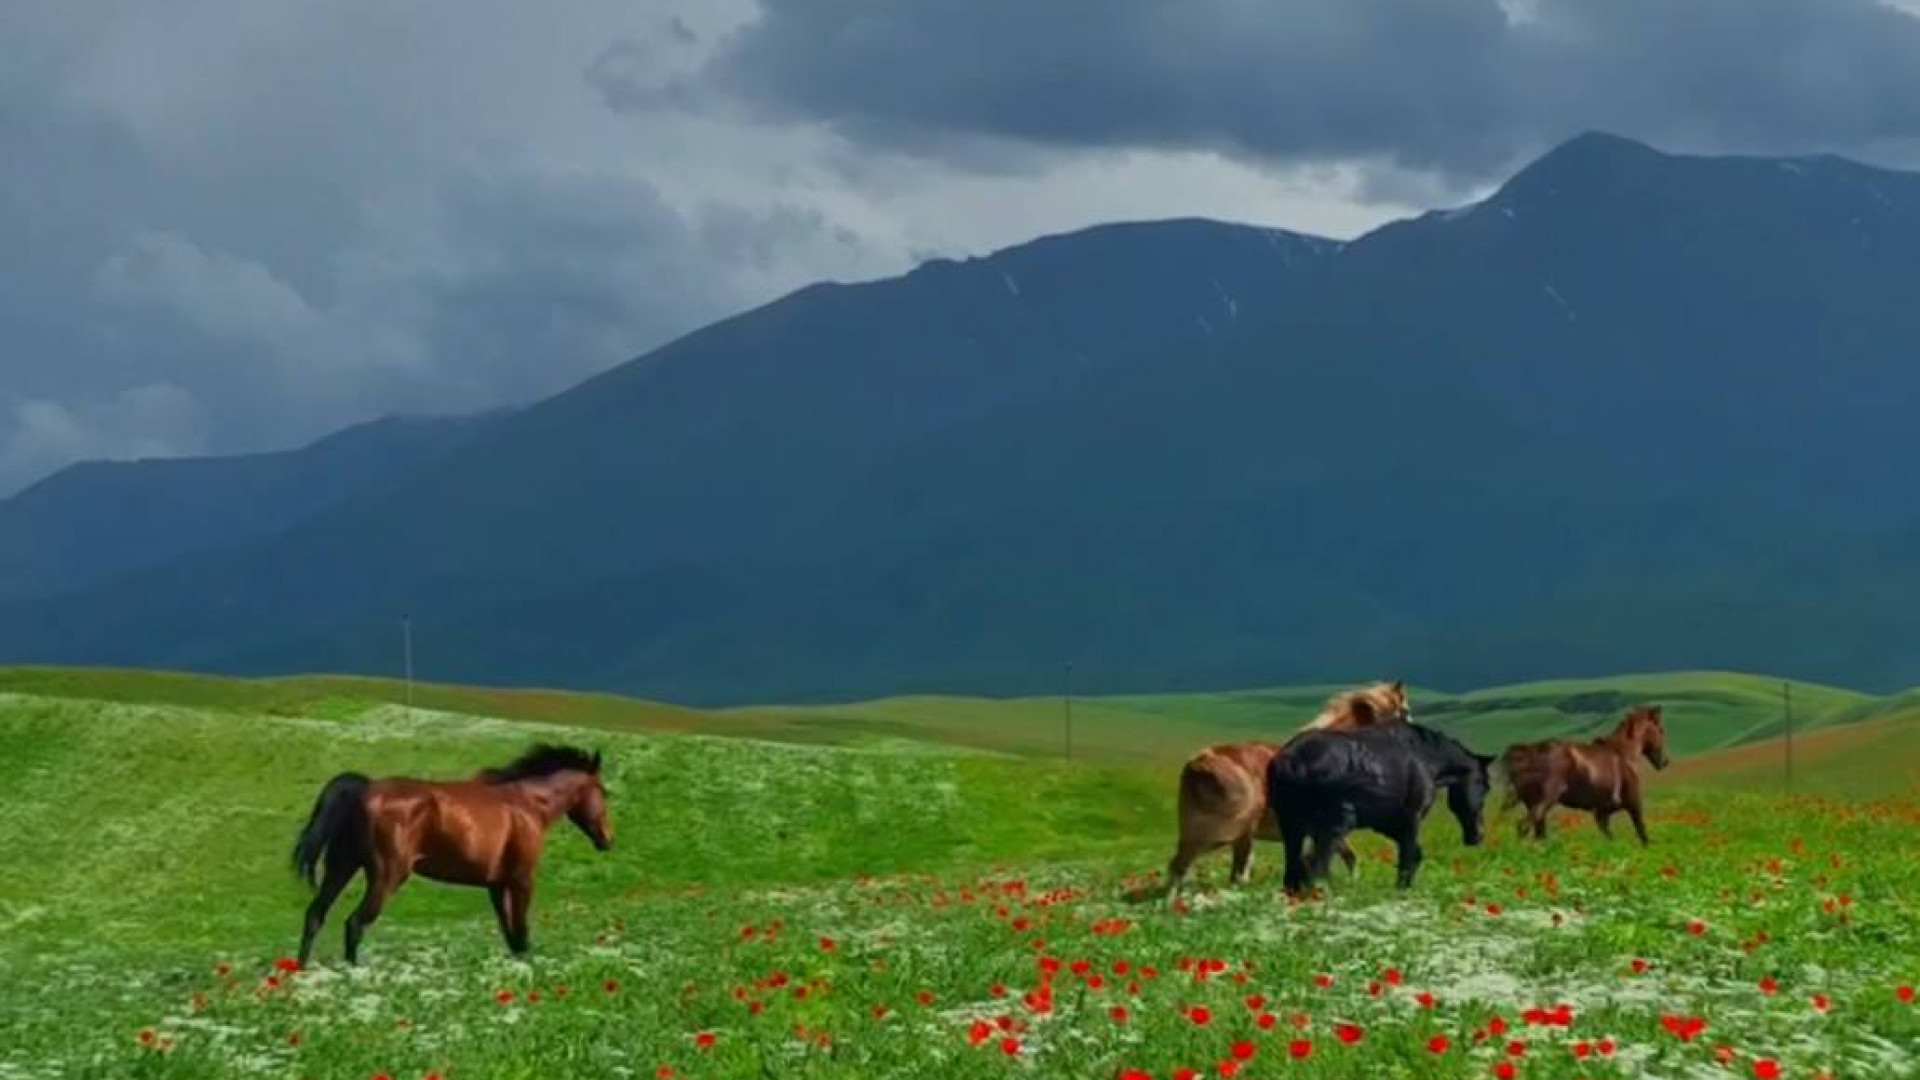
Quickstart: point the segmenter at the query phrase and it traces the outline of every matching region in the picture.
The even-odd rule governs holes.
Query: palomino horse
[[[1249,742],[1209,746],[1187,762],[1181,773],[1178,795],[1179,835],[1176,851],[1169,865],[1167,899],[1174,901],[1192,865],[1202,854],[1225,847],[1232,847],[1231,882],[1244,883],[1249,876],[1255,839],[1277,841],[1282,838],[1267,808],[1266,784],[1269,765],[1283,744],[1273,742]],[[1407,723],[1411,718],[1405,686],[1396,680],[1337,695],[1302,730],[1350,730],[1385,723]],[[1351,848],[1342,843],[1337,852],[1351,873],[1357,861]]]
[[[305,964],[330,907],[358,872],[367,875],[366,894],[345,925],[345,957],[355,964],[360,938],[412,872],[442,882],[487,887],[507,947],[518,956],[529,949],[528,916],[535,872],[549,828],[564,815],[602,851],[611,848],[612,835],[600,773],[601,756],[566,747],[537,746],[504,768],[485,770],[468,781],[435,782],[404,778],[370,779],[357,773],[338,774],[325,785],[292,852],[297,872],[318,890],[306,913],[298,960]]]
[[[1546,837],[1548,816],[1555,804],[1591,812],[1602,833],[1611,838],[1610,818],[1624,808],[1643,846],[1648,842],[1642,811],[1641,782],[1634,760],[1643,756],[1658,770],[1668,764],[1661,710],[1657,705],[1633,708],[1610,735],[1584,744],[1561,740],[1516,745],[1506,750],[1502,758],[1511,788],[1505,805],[1524,803],[1527,815],[1520,825],[1521,836]]]

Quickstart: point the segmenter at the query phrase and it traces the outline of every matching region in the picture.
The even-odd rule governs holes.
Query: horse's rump
[[[1179,810],[1182,834],[1216,831],[1223,833],[1241,831],[1259,824],[1265,810],[1264,771],[1279,748],[1267,743],[1220,744],[1203,750],[1188,761],[1182,769],[1179,792]]]

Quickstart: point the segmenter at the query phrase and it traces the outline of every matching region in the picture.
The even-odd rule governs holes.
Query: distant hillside
[[[1397,223],[1347,244],[1222,223],[1181,221],[1092,229],[864,285],[818,285],[689,336],[483,430],[441,456],[273,535],[190,557],[79,595],[0,610],[0,659],[171,666],[244,673],[318,670],[393,673],[397,619],[413,615],[422,673],[455,681],[603,688],[689,702],[834,701],[900,693],[1050,694],[1070,662],[1081,689],[1145,692],[1350,680],[1388,673],[1447,689],[1614,670],[1756,669],[1884,691],[1920,682],[1920,612],[1900,585],[1920,580],[1920,505],[1909,480],[1911,402],[1920,399],[1920,307],[1906,294],[1920,269],[1920,177],[1829,158],[1692,158],[1593,134],[1558,147],[1481,203]]]
[[[0,503],[0,601],[54,595],[104,583],[131,572],[163,565],[189,553],[233,547],[282,530],[375,484],[386,483],[457,444],[482,423],[482,418],[389,418],[346,429],[299,450],[241,456],[84,463],[67,468]]]
[[[841,704],[699,709],[603,694],[428,684],[413,687],[413,703],[423,710],[624,732],[679,733],[843,746],[908,745],[1053,759],[1066,756],[1067,702],[1063,696],[1008,698],[914,696]],[[1608,731],[1632,704],[1654,702],[1663,705],[1673,753],[1687,758],[1768,739],[1782,718],[1781,681],[1753,676],[1700,672],[1519,685],[1455,696],[1417,688],[1414,694],[1417,719],[1449,730],[1488,753],[1518,741],[1552,737],[1591,738]],[[1211,693],[1075,697],[1071,704],[1075,760],[1173,765],[1211,742],[1286,738],[1317,713],[1335,687],[1288,687]],[[165,672],[66,668],[0,668],[0,693],[237,713],[348,717],[408,701],[405,683],[387,679],[304,677],[249,680]],[[1876,718],[1894,701],[1798,682],[1793,689],[1799,731]]]

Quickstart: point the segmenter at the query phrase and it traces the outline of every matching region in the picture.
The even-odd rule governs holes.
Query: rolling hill
[[[700,709],[603,694],[424,683],[409,689],[401,681],[338,676],[243,679],[166,672],[80,668],[0,668],[0,695],[190,709],[220,715],[318,716],[346,720],[408,704],[423,711],[627,733],[703,735],[808,744],[952,751],[1047,759],[1064,757],[1068,702],[1061,696],[1007,698],[914,696],[837,704]],[[1516,741],[1553,737],[1590,738],[1606,733],[1629,705],[1658,701],[1665,709],[1673,753],[1692,757],[1770,740],[1782,721],[1782,680],[1729,673],[1699,672],[1524,684],[1455,695],[1416,689],[1416,716],[1490,752]],[[1307,686],[1189,694],[1076,696],[1071,703],[1076,761],[1172,766],[1212,741],[1283,738],[1316,714],[1335,686]],[[1880,699],[1816,684],[1794,683],[1796,729],[1804,734],[1836,724],[1877,721],[1905,698]]]
[[[413,615],[423,672],[442,680],[609,689],[692,703],[825,702],[893,693],[1049,694],[1069,661],[1080,686],[1114,694],[1361,679],[1382,670],[1448,689],[1609,670],[1757,669],[1884,691],[1920,682],[1920,615],[1895,587],[1920,578],[1920,509],[1904,480],[1909,402],[1920,398],[1920,314],[1901,285],[1920,270],[1920,177],[1829,158],[1689,158],[1591,134],[1550,152],[1480,203],[1396,223],[1346,244],[1244,226],[1188,221],[1102,227],[863,285],[819,285],[708,328],[513,416],[277,532],[137,572],[79,593],[0,608],[0,660],[171,666],[222,672],[397,672],[396,621]]]

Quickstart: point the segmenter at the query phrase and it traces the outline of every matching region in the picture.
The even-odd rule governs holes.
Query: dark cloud
[[[1393,172],[1433,174],[1455,183],[1484,183],[1530,153],[1586,129],[1610,129],[1687,150],[1859,151],[1920,133],[1920,19],[1874,0],[1138,0],[1053,0],[1044,4],[933,0],[896,4],[849,4],[833,0],[766,0],[762,17],[734,34],[685,89],[743,100],[773,116],[824,120],[858,140],[959,159],[982,137],[1070,148],[1199,148],[1284,164],[1337,161],[1371,163],[1388,189],[1414,182]]]
[[[1866,0],[920,0],[659,0],[550,6],[511,0],[89,0],[83,3],[0,4],[0,155],[0,386],[0,496],[77,457],[240,451],[288,446],[382,413],[477,410],[547,394],[700,324],[820,277],[850,279],[900,271],[919,253],[972,254],[1041,234],[1120,217],[1219,216],[1344,235],[1490,180],[1524,156],[1584,128],[1613,129],[1678,149],[1829,150],[1891,158],[1920,153],[1920,19]]]
[[[805,252],[843,249],[846,231],[821,212],[790,209],[750,188],[728,191],[714,172],[716,136],[609,113],[580,72],[612,43],[658,41],[625,59],[626,77],[684,71],[700,35],[665,2],[567,15],[535,11],[512,0],[429,0],[401,9],[380,0],[320,0],[263,6],[232,0],[181,0],[164,12],[136,0],[80,5],[10,5],[0,12],[0,85],[0,249],[32,256],[0,261],[0,496],[74,459],[282,448],[381,413],[472,411],[546,395],[687,330],[819,275]],[[670,157],[649,143],[673,139]]]

